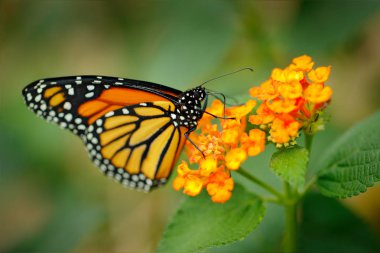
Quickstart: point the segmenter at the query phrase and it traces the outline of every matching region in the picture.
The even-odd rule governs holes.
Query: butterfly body
[[[23,91],[24,98],[29,108],[39,116],[47,120],[58,124],[61,128],[68,129],[82,138],[90,157],[94,163],[102,172],[129,187],[146,191],[165,183],[172,170],[189,133],[195,130],[198,121],[202,117],[207,101],[207,95],[203,87],[197,87],[184,92],[154,83],[122,78],[94,76],[71,76],[35,81],[27,86]]]

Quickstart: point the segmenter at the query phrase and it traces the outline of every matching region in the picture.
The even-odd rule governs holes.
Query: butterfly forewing
[[[178,96],[181,92],[177,90],[173,89],[157,84],[129,79],[94,76],[79,76],[75,77],[53,78],[34,82],[29,85],[23,90],[23,94],[28,107],[34,111],[39,116],[47,120],[58,124],[63,128],[69,129],[80,136],[87,128],[91,124],[97,119],[109,112],[131,105],[143,102],[162,101],[175,101]]]

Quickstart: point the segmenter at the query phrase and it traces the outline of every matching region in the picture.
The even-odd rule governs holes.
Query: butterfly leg
[[[197,129],[195,128],[197,127],[194,127],[190,129],[185,133],[184,134],[185,138],[201,153],[203,157],[204,159],[205,157],[205,155],[204,154],[196,144],[189,138],[189,134]]]

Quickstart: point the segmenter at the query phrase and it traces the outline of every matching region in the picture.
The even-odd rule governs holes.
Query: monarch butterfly
[[[208,94],[202,85],[184,92],[158,84],[138,80],[101,76],[71,76],[35,81],[24,88],[23,95],[27,106],[39,116],[60,126],[71,131],[82,139],[93,162],[103,173],[115,179],[128,187],[148,191],[166,182],[189,134],[196,129],[197,123],[202,117],[207,104]]]

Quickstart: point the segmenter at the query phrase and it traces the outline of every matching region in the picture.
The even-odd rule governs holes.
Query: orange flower
[[[311,70],[308,74],[309,79],[313,82],[318,83],[322,83],[326,82],[328,78],[331,71],[331,66],[327,66],[329,67],[318,67],[317,69],[313,70]]]
[[[297,136],[299,128],[300,128],[300,123],[296,121],[293,117],[287,114],[283,114],[276,117],[276,118],[273,122],[270,132],[271,141],[281,144],[289,142],[291,138],[295,138]]]
[[[331,66],[313,69],[314,63],[311,57],[303,55],[293,59],[292,63],[287,67],[283,69],[277,68],[273,69],[270,78],[259,87],[251,88],[250,92],[251,96],[255,97],[262,101],[255,114],[250,116],[249,120],[253,125],[258,125],[269,133],[268,139],[275,143],[287,145],[295,143],[295,140],[301,127],[307,128],[311,118],[318,118],[315,114],[320,113],[326,106],[332,95],[332,89],[323,85],[328,79],[331,70]],[[318,125],[318,129],[323,129],[323,119],[319,118],[320,123],[313,122],[313,124]]]
[[[279,94],[277,91],[277,89],[274,84],[272,80],[271,79],[264,82],[259,86],[261,87],[254,87],[250,89],[250,95],[255,98],[257,98],[261,100],[272,99],[276,98]]]
[[[271,100],[266,101],[266,104],[273,112],[278,113],[289,113],[297,109],[296,100],[290,99],[281,99],[277,98],[277,99],[270,101]]]
[[[232,191],[234,187],[234,183],[232,179],[229,174],[222,169],[219,170],[219,171],[215,173],[209,178],[209,182],[207,185],[207,191],[209,195],[210,195],[213,202],[219,203],[223,203],[227,201],[232,196],[231,191]]]
[[[240,168],[241,163],[245,161],[247,158],[247,154],[245,150],[241,148],[236,148],[229,150],[225,157],[226,163],[227,168],[231,170],[236,170]]]
[[[285,83],[280,86],[279,86],[278,90],[282,97],[286,99],[293,99],[301,97],[303,89],[301,84],[297,81],[293,81],[290,83]]]
[[[249,135],[248,136],[245,132],[242,136],[241,139],[241,144],[243,149],[245,149],[249,156],[255,156],[264,151],[266,141],[265,132],[258,129],[253,129],[249,131]]]
[[[226,109],[226,113],[229,117],[234,118],[237,120],[239,120],[246,115],[251,112],[256,105],[256,101],[252,100],[248,100],[245,104],[238,106],[236,106]],[[227,120],[225,121],[229,121],[231,120]]]
[[[190,196],[195,196],[199,194],[202,190],[203,186],[203,182],[202,179],[194,175],[189,175],[184,185],[184,193]]]
[[[200,175],[203,176],[208,176],[212,173],[216,171],[217,167],[217,160],[210,156],[209,156],[204,159],[200,161]]]
[[[276,68],[272,71],[271,78],[272,79],[281,83],[290,83],[294,81],[299,81],[303,79],[304,77],[303,73],[302,71],[298,71],[287,68],[284,69],[284,70],[277,68]]]
[[[199,176],[199,172],[197,171],[190,170],[186,162],[182,161],[182,162],[178,167],[177,171],[178,175],[176,179],[174,180],[173,184],[173,188],[178,191],[183,188],[184,188],[184,193],[190,196],[194,196],[198,195],[201,191],[202,190],[203,182],[201,178]]]
[[[277,148],[295,144],[301,128],[309,134],[313,134],[323,128],[324,122],[321,111],[327,106],[332,94],[331,88],[324,85],[330,75],[331,67],[320,67],[313,69],[314,63],[311,57],[304,55],[293,59],[290,65],[283,69],[275,68],[272,72],[269,79],[259,86],[250,89],[250,96],[262,101],[254,114],[251,114],[257,102],[249,99],[245,104],[224,109],[224,104],[218,100],[213,101],[207,112],[218,117],[225,116],[229,119],[220,120],[220,126],[210,123],[214,117],[205,113],[198,125],[199,131],[192,134],[191,138],[196,147],[190,143],[186,144],[186,150],[189,156],[189,162],[197,164],[198,169],[190,170],[186,162],[182,162],[178,167],[178,174],[173,183],[173,188],[177,190],[183,189],[183,193],[192,196],[198,195],[205,188],[214,203],[223,203],[231,198],[234,182],[231,176],[231,171],[239,169],[248,156],[255,156],[263,152],[267,141],[275,143]],[[247,134],[247,115],[249,115],[249,122],[261,128],[249,126],[250,130]]]
[[[297,57],[292,60],[293,64],[290,65],[290,68],[294,70],[299,71],[309,72],[312,68],[314,64],[311,57],[306,55],[302,55],[304,56]]]
[[[275,113],[265,104],[267,103],[262,103],[256,111],[257,115],[251,115],[249,118],[249,122],[255,125],[259,125],[266,124],[272,122],[275,117]]]
[[[324,87],[324,85],[322,84],[313,83],[308,86],[305,91],[305,99],[313,103],[323,103],[328,101],[329,100],[330,100],[332,93],[332,89],[329,87]]]
[[[224,115],[224,107],[223,103],[219,100],[213,100],[212,104],[211,102],[211,107],[208,107],[206,110],[209,114],[205,113],[203,115],[200,121],[198,121],[198,128],[203,126],[209,123],[214,117],[212,115],[216,116],[219,117],[223,117]]]

